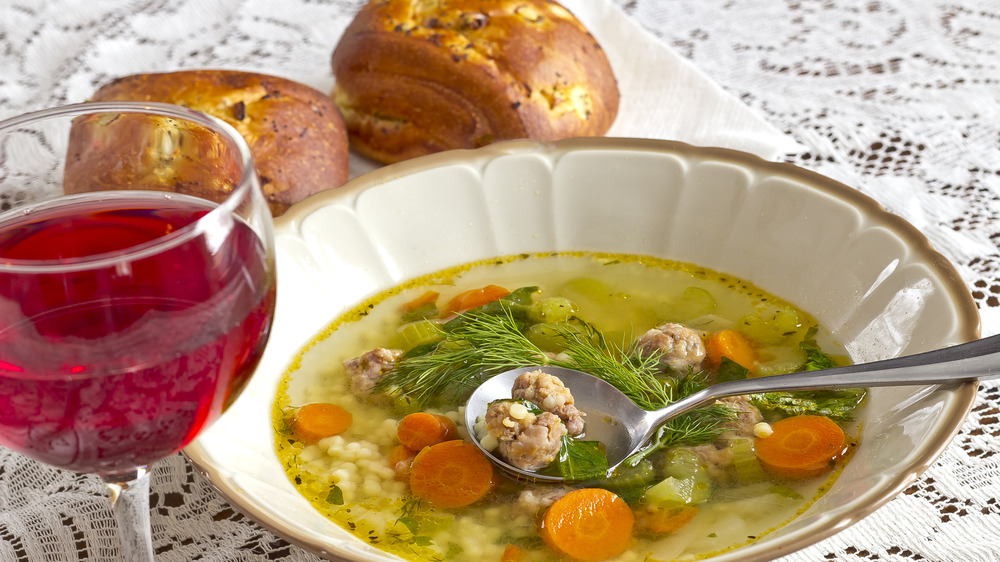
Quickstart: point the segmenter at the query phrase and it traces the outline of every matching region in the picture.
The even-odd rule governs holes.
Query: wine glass
[[[126,560],[152,560],[147,469],[154,462],[180,450],[217,418],[241,392],[262,354],[270,330],[275,300],[273,224],[245,139],[224,121],[177,106],[152,103],[112,102],[71,105],[27,114],[0,122],[0,444],[51,465],[78,472],[95,473],[106,483],[120,529]]]

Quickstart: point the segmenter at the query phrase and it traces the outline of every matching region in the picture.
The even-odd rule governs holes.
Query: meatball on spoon
[[[944,384],[1000,378],[1000,336],[993,336],[971,342],[918,354],[849,366],[717,383],[658,410],[646,411],[636,405],[615,387],[596,377],[576,370],[552,366],[519,368],[501,373],[485,381],[471,396],[467,403],[465,413],[467,427],[473,428],[478,417],[486,412],[489,404],[496,400],[510,398],[512,385],[522,373],[540,369],[559,378],[572,393],[577,408],[587,416],[586,438],[602,442],[605,448],[610,471],[646,444],[659,426],[676,416],[726,397],[767,392],[806,390],[829,390],[864,387]],[[564,480],[559,476],[545,475],[515,467],[484,449],[489,458],[500,468],[513,476],[536,481],[558,482]]]

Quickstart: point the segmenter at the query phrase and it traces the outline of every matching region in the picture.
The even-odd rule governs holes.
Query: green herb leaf
[[[333,505],[344,505],[345,502],[342,490],[338,486],[334,485],[328,494],[326,501]]]
[[[808,354],[804,370],[808,371],[832,368],[837,366],[836,362],[828,355],[821,350],[814,337],[818,331],[817,327],[813,326],[808,329],[802,342],[800,342],[799,347]]]
[[[407,359],[411,357],[416,357],[428,354],[433,352],[437,349],[439,342],[430,342],[428,343],[420,344],[414,347],[402,355],[401,359]]]
[[[501,403],[506,402],[517,403],[525,406],[528,411],[529,412],[537,416],[542,414],[543,410],[541,409],[531,401],[525,399],[504,398],[498,399],[491,402],[487,405],[487,409],[495,403]]]
[[[780,412],[788,416],[805,414],[825,416],[837,421],[850,421],[853,417],[853,413],[866,395],[866,388],[850,389],[763,393],[750,395],[752,403],[761,410]]]
[[[418,532],[419,526],[415,518],[408,516],[403,516],[397,519],[397,521],[405,526],[411,533],[415,534]]]
[[[436,302],[430,302],[416,308],[406,311],[401,318],[404,323],[411,322],[424,319],[435,318],[439,315],[439,311]]]
[[[447,559],[458,559],[464,552],[463,546],[453,542],[449,542],[445,557]]]
[[[722,357],[720,363],[716,378],[717,382],[724,382],[740,380],[744,380],[748,377],[749,373],[748,369],[726,357]]]
[[[606,477],[609,466],[607,458],[598,441],[587,441],[573,439],[564,435],[561,439],[561,446],[557,460],[560,472],[564,479],[571,482],[602,479]]]

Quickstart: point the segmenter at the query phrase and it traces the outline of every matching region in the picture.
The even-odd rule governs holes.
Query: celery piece
[[[655,479],[656,473],[655,469],[649,460],[645,459],[634,466],[629,467],[621,466],[617,468],[608,482],[616,487],[622,487],[645,486],[651,483]]]
[[[432,321],[425,319],[403,325],[392,338],[389,345],[393,348],[408,351],[420,345],[439,341],[444,338],[443,334],[438,324]]]
[[[612,476],[598,485],[615,493],[630,503],[639,500],[645,490],[656,478],[656,471],[649,459],[644,459],[633,466],[620,465],[615,470]]]
[[[746,315],[739,320],[738,324],[742,332],[756,342],[773,345],[780,343],[790,336],[797,334],[800,328],[799,320],[797,312],[790,308],[771,306],[762,306],[754,313]]]
[[[798,331],[800,325],[798,315],[796,311],[790,308],[780,308],[773,313],[770,319],[770,322],[775,330],[785,334],[791,334]]]
[[[694,478],[682,478],[668,477],[646,490],[644,497],[645,503],[652,506],[664,508],[674,507],[692,504],[692,496],[694,485]]]
[[[683,448],[673,448],[660,457],[661,461],[658,467],[662,475],[671,477],[680,478],[685,478],[693,476],[704,470],[701,465],[701,461],[697,454],[689,449]]]
[[[697,453],[683,447],[675,447],[659,457],[658,471],[668,480],[672,479],[678,482],[669,486],[683,486],[683,489],[688,490],[686,504],[700,503],[708,499],[712,492],[712,479]]]
[[[696,316],[700,316],[712,312],[716,307],[716,301],[713,295],[707,290],[703,288],[691,286],[686,288],[683,293],[682,301],[694,310]]]
[[[529,309],[529,319],[536,322],[556,323],[563,322],[567,322],[578,311],[578,307],[569,299],[562,297],[550,297],[535,302]]]
[[[564,287],[564,291],[589,299],[597,303],[604,303],[614,295],[614,290],[606,283],[592,278],[580,277],[567,281]]]
[[[733,453],[734,468],[736,479],[741,484],[747,484],[759,482],[767,479],[767,475],[761,466],[754,451],[752,441],[748,438],[743,437],[734,439],[729,443]]]
[[[681,322],[686,323],[691,320],[709,315],[716,309],[717,303],[712,293],[702,287],[688,286],[681,294],[670,299],[666,302],[656,304],[654,308],[657,315],[663,321]]]
[[[535,345],[544,351],[555,352],[562,351],[564,342],[560,328],[550,323],[544,322],[530,325],[525,332],[525,336]]]
[[[786,344],[782,345],[767,346],[758,348],[757,376],[766,376],[796,372],[804,369],[807,358],[806,352],[798,345]]]
[[[714,297],[708,290],[698,287],[693,286],[685,288],[681,300],[677,303],[675,314],[678,316],[678,320],[687,320],[705,315],[714,311],[716,307],[716,301]]]
[[[713,488],[711,479],[706,470],[701,472],[701,473],[693,477],[694,481],[692,489],[692,503],[697,504],[708,500],[712,493]]]
[[[646,490],[644,500],[647,505],[662,508],[669,508],[703,503],[709,498],[711,490],[709,483],[701,476],[694,475],[686,478],[678,478],[670,476]]]

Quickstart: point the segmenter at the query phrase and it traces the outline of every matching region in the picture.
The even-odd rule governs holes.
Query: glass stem
[[[102,479],[107,486],[113,512],[118,525],[123,547],[123,559],[132,562],[153,561],[153,554],[150,521],[149,492],[149,482],[148,471],[144,466],[131,471],[118,474],[102,475]]]

